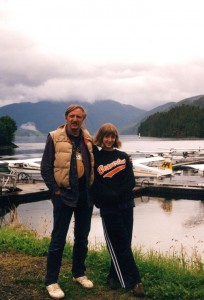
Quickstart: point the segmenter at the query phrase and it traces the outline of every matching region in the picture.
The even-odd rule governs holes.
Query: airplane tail
[[[164,169],[171,169],[171,171],[173,166],[171,161],[167,161],[165,160],[159,167],[159,168]]]

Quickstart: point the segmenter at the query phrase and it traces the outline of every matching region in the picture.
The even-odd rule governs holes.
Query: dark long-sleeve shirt
[[[96,148],[94,152],[95,164],[95,179],[94,184],[92,188],[92,192],[94,196],[94,202],[96,206],[100,208],[105,207],[112,207],[120,205],[134,205],[134,199],[132,191],[135,185],[135,179],[131,162],[128,155],[124,152],[120,151],[116,149],[112,151],[103,151],[105,150],[97,151]]]

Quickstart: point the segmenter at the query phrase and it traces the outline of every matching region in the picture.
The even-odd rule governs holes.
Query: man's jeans
[[[58,281],[58,277],[59,275],[64,247],[66,242],[66,238],[71,218],[74,212],[75,225],[74,228],[74,241],[72,263],[72,271],[73,277],[80,277],[84,275],[86,269],[85,264],[85,260],[87,255],[88,247],[88,236],[90,229],[93,207],[78,208],[66,206],[62,201],[61,196],[54,196],[52,200],[54,208],[54,225],[51,237],[51,242],[48,250],[47,265],[47,272],[45,282],[46,285],[49,285]]]

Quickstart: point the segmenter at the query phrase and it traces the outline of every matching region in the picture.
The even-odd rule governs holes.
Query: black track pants
[[[116,209],[112,210],[108,213],[102,215],[102,221],[105,239],[106,241],[107,247],[111,256],[111,263],[110,272],[108,277],[117,278],[123,288],[133,288],[137,282],[141,282],[139,271],[134,259],[131,247],[132,234],[133,224],[133,207],[120,210]]]

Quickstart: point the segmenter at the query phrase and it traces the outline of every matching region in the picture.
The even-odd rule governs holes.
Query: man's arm
[[[44,151],[42,158],[41,165],[41,175],[44,181],[47,186],[52,192],[57,194],[60,193],[59,188],[55,180],[54,175],[54,167],[55,151],[54,144],[52,139],[50,135],[48,135]]]

